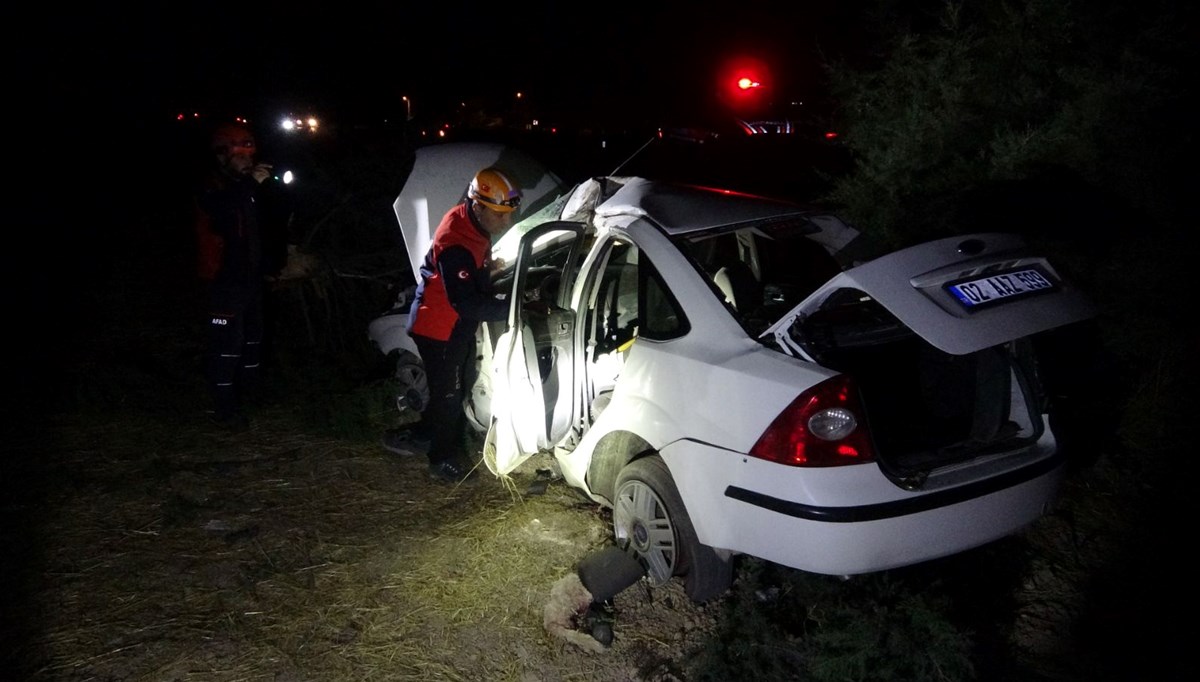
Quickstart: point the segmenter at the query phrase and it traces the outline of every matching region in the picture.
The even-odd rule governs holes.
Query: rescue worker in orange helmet
[[[211,135],[209,149],[214,163],[195,194],[195,227],[198,251],[198,275],[207,288],[209,299],[206,320],[209,331],[205,375],[212,401],[213,419],[222,426],[241,427],[249,423],[242,409],[245,398],[258,387],[264,329],[263,309],[265,280],[278,263],[272,256],[274,249],[270,239],[261,186],[271,175],[271,166],[257,161],[257,143],[251,131],[244,125],[227,123],[218,126]]]
[[[420,280],[410,313],[408,330],[417,345],[426,370],[430,399],[421,420],[430,440],[428,454],[430,475],[439,481],[457,482],[467,478],[475,464],[466,455],[464,444],[465,417],[462,409],[466,377],[471,375],[477,327],[481,322],[503,320],[508,316],[508,302],[495,296],[491,275],[502,264],[491,261],[492,241],[510,228],[523,194],[512,180],[497,168],[486,168],[476,173],[468,186],[465,198],[445,214],[435,231],[432,243],[420,269]],[[401,452],[390,440],[404,436],[397,430],[384,435],[384,447]]]

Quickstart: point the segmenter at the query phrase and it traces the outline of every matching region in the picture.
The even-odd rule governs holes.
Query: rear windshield
[[[820,229],[807,220],[794,218],[786,221],[760,223],[714,232],[676,237],[676,243],[709,282],[715,296],[719,297],[751,336],[756,336],[841,270],[833,255],[807,237]]]

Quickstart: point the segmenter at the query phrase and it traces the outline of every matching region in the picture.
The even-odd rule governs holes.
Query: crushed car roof
[[[629,178],[613,195],[596,208],[596,216],[602,219],[623,216],[643,217],[652,222],[669,235],[675,236],[744,224],[801,216],[821,229],[820,233],[810,236],[834,252],[839,251],[858,235],[858,231],[831,214],[798,204],[761,196],[714,188],[660,182],[639,178]]]

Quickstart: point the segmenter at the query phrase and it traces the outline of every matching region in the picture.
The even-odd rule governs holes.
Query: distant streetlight
[[[406,108],[406,121],[412,121],[411,106],[411,101],[408,96],[402,96],[402,100],[404,101]]]

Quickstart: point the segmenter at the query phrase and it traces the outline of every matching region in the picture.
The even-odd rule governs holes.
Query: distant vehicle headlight
[[[306,118],[294,117],[289,116],[280,120],[280,128],[287,132],[297,132],[304,131],[312,133],[316,132],[320,124],[319,120],[316,117],[310,116]]]

